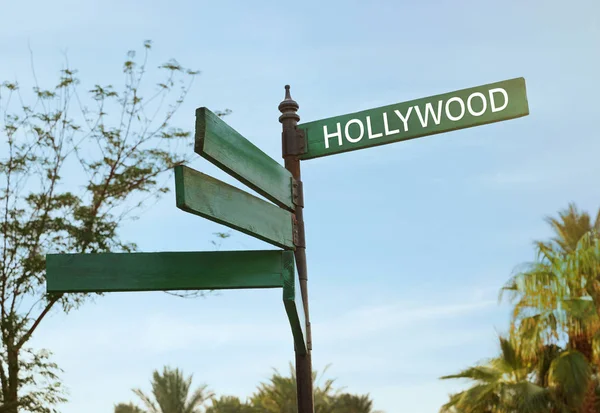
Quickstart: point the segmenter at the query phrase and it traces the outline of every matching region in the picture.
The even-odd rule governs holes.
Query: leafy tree
[[[442,377],[442,379],[468,379],[475,382],[471,388],[450,396],[450,401],[440,408],[440,413],[538,413],[571,412],[581,408],[591,379],[589,364],[583,355],[575,350],[563,351],[558,348],[550,346],[539,353],[537,359],[523,358],[515,339],[500,338],[501,352],[499,356],[484,363],[467,369],[457,374]]]
[[[135,244],[121,241],[118,230],[124,219],[136,217],[152,198],[166,192],[167,188],[159,180],[161,174],[187,159],[177,154],[176,144],[190,136],[189,132],[171,126],[171,121],[187,94],[197,72],[186,69],[173,59],[158,67],[166,76],[146,98],[140,87],[145,76],[151,43],[146,41],[141,62],[134,51],[129,52],[122,69],[124,85],[121,91],[111,85],[96,84],[86,92],[81,92],[76,71],[67,66],[61,70],[57,85],[45,89],[36,82],[31,100],[16,82],[3,82],[0,87],[0,413],[15,413],[21,410],[43,413],[56,412],[55,405],[66,399],[57,375],[60,370],[49,359],[49,351],[27,347],[32,335],[49,312],[57,306],[65,311],[77,308],[89,294],[47,295],[44,286],[45,254],[68,252],[91,253],[135,250]]]
[[[213,395],[207,389],[206,385],[199,387],[191,395],[190,392],[192,377],[184,378],[182,371],[178,369],[172,369],[168,367],[164,367],[163,372],[154,371],[151,383],[152,389],[152,396],[147,395],[139,389],[132,390],[141,400],[146,410],[140,408],[132,404],[120,404],[115,407],[115,413],[199,413],[203,404]]]

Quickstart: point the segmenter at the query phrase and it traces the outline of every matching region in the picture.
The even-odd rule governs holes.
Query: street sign
[[[283,286],[283,280],[289,278],[289,261],[293,259],[293,253],[280,250],[259,250],[255,251],[173,252],[137,253],[57,254],[46,254],[46,269],[47,291],[56,293],[79,292],[116,292],[139,291],[197,290],[232,289],[251,288],[275,288]]]
[[[293,211],[294,207],[292,199],[292,176],[285,168],[258,148],[223,121],[216,115],[206,108],[202,107],[196,110],[196,125],[195,152],[202,156],[261,195],[283,208]]]
[[[46,254],[46,289],[48,293],[81,293],[199,290],[273,288],[282,288],[284,307],[289,320],[296,347],[302,354],[306,354],[306,324],[293,252],[278,250],[256,250],[251,251],[175,252],[137,253],[55,254]]]
[[[301,292],[298,273],[294,260],[294,256],[290,254],[290,259],[284,262],[285,270],[283,280],[283,299],[285,308],[291,327],[297,351],[301,354],[306,354],[307,349],[306,340],[306,317]]]
[[[307,150],[299,159],[305,160],[436,134],[512,119],[528,115],[529,111],[524,77],[509,80],[377,108],[302,124],[298,125],[298,129],[304,131]]]
[[[286,169],[265,154],[206,108],[197,108],[195,151],[272,202],[268,202],[186,166],[175,166],[176,204],[178,208],[248,234],[284,249],[272,251],[175,252],[141,253],[47,254],[46,259],[47,293],[237,289],[248,288],[282,288],[284,307],[289,320],[295,345],[298,412],[304,413],[314,412],[313,379],[309,338],[311,326],[308,313],[307,273],[300,160],[309,159],[526,116],[529,112],[524,78],[518,78],[496,83],[298,125],[298,103],[291,98],[289,85],[284,100],[278,105],[282,127],[282,150]],[[296,264],[304,280],[301,286]]]
[[[216,179],[185,166],[176,166],[175,171],[176,203],[177,207],[187,212],[195,214],[255,237],[284,249],[294,249],[292,213]]]

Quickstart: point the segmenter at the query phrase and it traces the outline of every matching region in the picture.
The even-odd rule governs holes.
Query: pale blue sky
[[[497,305],[497,292],[518,263],[534,258],[530,241],[550,235],[542,219],[574,201],[593,212],[600,206],[597,178],[600,171],[598,133],[600,82],[600,3],[596,0],[552,1],[305,1],[301,2],[73,0],[19,2],[2,0],[0,79],[30,80],[28,41],[34,52],[40,83],[54,81],[65,51],[84,82],[118,83],[124,53],[147,39],[154,40],[153,65],[171,57],[203,71],[176,120],[180,127],[193,129],[195,107],[234,110],[226,121],[271,156],[280,160],[280,129],[277,107],[289,82],[304,122],[521,76],[526,78],[531,115],[526,118],[303,162],[315,369],[331,364],[327,374],[349,391],[372,394],[376,407],[390,413],[433,413],[461,384],[437,380],[496,352],[496,333],[507,328],[508,309]],[[55,313],[39,329],[34,344],[50,348],[64,371],[63,379],[72,392],[64,413],[110,412],[114,403],[133,400],[132,387],[146,388],[152,370],[167,364],[180,367],[219,394],[247,396],[276,368],[285,371],[293,356],[292,338],[278,290],[258,291],[227,291],[205,299],[183,300],[161,293],[109,294],[67,316]],[[176,209],[172,192],[139,219],[123,228],[123,238],[137,242],[143,251],[211,250],[211,234],[223,228]],[[272,248],[235,232],[222,249]],[[191,166],[240,186],[205,161],[198,159]]]

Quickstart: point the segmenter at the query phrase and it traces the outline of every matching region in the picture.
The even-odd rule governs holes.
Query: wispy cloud
[[[469,303],[457,303],[445,305],[426,305],[409,307],[395,304],[361,308],[322,322],[316,322],[313,327],[318,336],[327,340],[341,340],[354,339],[362,337],[370,337],[374,334],[387,332],[391,329],[404,329],[430,321],[437,321],[455,318],[470,313],[483,311],[491,308],[496,305],[496,300],[485,300]]]
[[[166,311],[156,311],[142,317],[115,319],[111,317],[104,322],[78,323],[68,328],[42,330],[38,338],[39,344],[61,353],[107,351],[132,352],[150,354],[158,354],[173,351],[183,351],[195,348],[216,349],[225,346],[235,347],[244,345],[266,343],[283,345],[290,342],[289,326],[282,310],[277,320],[250,322],[225,322],[217,318],[212,322],[197,319],[191,314],[182,314]],[[452,319],[494,308],[496,300],[478,300],[470,302],[441,305],[420,304],[416,305],[384,304],[376,306],[364,306],[343,313],[333,314],[326,319],[313,321],[313,330],[321,343],[334,343],[349,340],[368,340],[374,336],[416,327],[425,323]]]

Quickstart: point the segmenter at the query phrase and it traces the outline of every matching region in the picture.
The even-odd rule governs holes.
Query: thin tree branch
[[[54,305],[62,296],[62,294],[52,297],[48,303],[32,325],[16,344],[16,350],[20,349],[29,339],[35,330]]]

